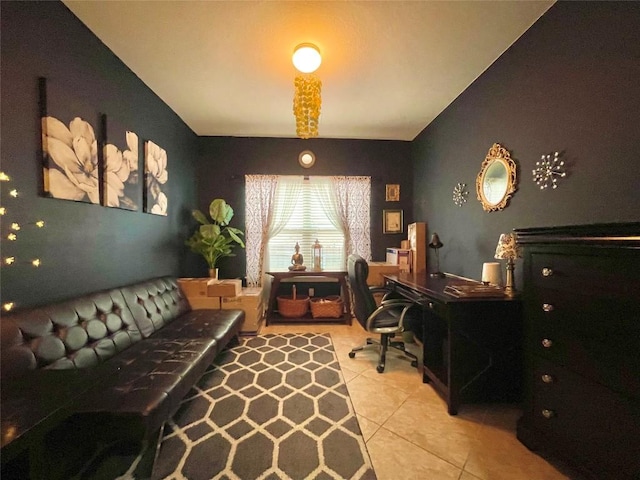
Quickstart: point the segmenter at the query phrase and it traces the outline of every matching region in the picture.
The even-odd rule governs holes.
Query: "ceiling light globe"
[[[308,43],[304,43],[297,46],[294,50],[292,60],[296,69],[303,73],[311,73],[318,69],[322,61],[319,49],[315,45]]]

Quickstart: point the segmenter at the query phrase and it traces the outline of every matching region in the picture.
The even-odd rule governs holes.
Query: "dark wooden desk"
[[[522,326],[521,303],[518,298],[503,297],[483,298],[458,298],[444,293],[445,286],[452,285],[478,284],[478,282],[447,274],[443,277],[431,277],[427,274],[401,273],[397,275],[384,275],[386,285],[422,306],[423,382],[431,384],[445,399],[450,415],[457,414],[462,399],[513,401],[520,400],[522,379]]]
[[[303,277],[307,278],[312,277],[324,277],[337,279],[341,290],[341,294],[345,308],[345,312],[343,316],[345,323],[351,325],[352,318],[351,315],[350,297],[347,282],[347,276],[349,274],[345,271],[316,271],[312,270],[296,271],[288,271],[265,272],[269,275],[273,277],[270,293],[269,302],[267,306],[266,322],[267,326],[273,318],[273,313],[277,295],[278,288],[282,279],[298,277]]]

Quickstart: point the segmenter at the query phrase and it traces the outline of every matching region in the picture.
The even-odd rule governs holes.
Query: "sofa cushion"
[[[187,300],[181,291],[175,278],[169,277],[163,277],[120,288],[123,296],[144,338],[148,337],[191,309]]]
[[[180,317],[178,321],[173,322],[155,333],[151,338],[201,338],[206,337],[216,339],[219,352],[238,334],[245,317],[244,311],[240,310],[193,310]]]
[[[84,368],[94,366],[141,340],[142,336],[120,291],[116,289],[85,295],[69,301],[17,312],[4,316],[0,322],[1,374],[2,378],[16,378],[35,368],[61,369]]]
[[[102,381],[83,395],[81,404],[76,408],[77,413],[113,415],[131,420],[141,430],[128,432],[133,438],[143,433],[147,435],[158,430],[166,420],[174,414],[183,398],[202,375],[215,358],[217,351],[216,340],[211,338],[189,339],[168,339],[155,338],[143,340],[100,366],[97,373],[104,377]]]

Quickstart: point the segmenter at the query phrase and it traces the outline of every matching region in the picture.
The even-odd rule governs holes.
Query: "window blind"
[[[304,258],[304,264],[309,270],[313,265],[313,246],[316,240],[323,246],[323,269],[338,271],[344,270],[346,263],[344,248],[344,234],[330,222],[320,203],[320,199],[308,180],[305,180],[298,194],[298,198],[291,198],[286,195],[291,189],[277,188],[275,202],[276,206],[295,201],[295,207],[291,216],[285,227],[276,235],[269,240],[267,250],[269,268],[276,270],[286,269],[291,263],[291,258],[295,250],[295,243],[299,243],[300,251]],[[287,177],[280,177],[280,182],[287,182]]]

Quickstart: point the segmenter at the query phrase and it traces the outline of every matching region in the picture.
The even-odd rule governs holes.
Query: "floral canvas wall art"
[[[167,161],[167,155],[166,151],[151,141],[147,141],[145,145],[145,183],[146,185],[144,203],[144,210],[146,212],[158,215],[167,216],[168,202],[166,187],[168,178]]]
[[[139,185],[139,159],[138,155],[139,143],[138,134],[124,129],[108,118],[106,132],[107,142],[104,148],[104,197],[103,201],[105,206],[135,211],[139,210],[139,200],[140,196]]]
[[[43,190],[45,195],[55,198],[96,204],[100,203],[99,160],[98,146],[99,142],[94,125],[98,123],[99,115],[81,100],[69,94],[63,89],[51,87],[44,79],[40,79],[40,103],[43,162]]]
[[[93,126],[88,122],[80,117],[75,117],[67,124],[53,116],[42,117],[42,130],[44,163],[43,167],[44,183],[44,193],[52,197],[57,198],[99,204],[100,198],[99,185],[97,141]]]

